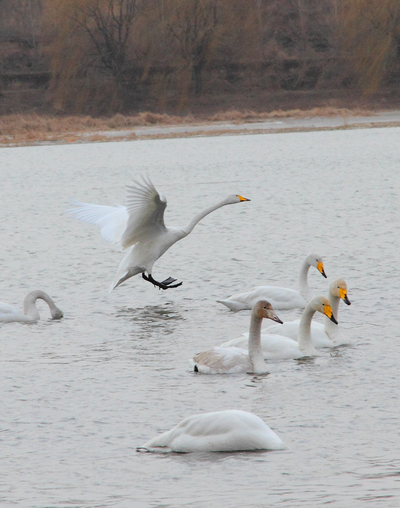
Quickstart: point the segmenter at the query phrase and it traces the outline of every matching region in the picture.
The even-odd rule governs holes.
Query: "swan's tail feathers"
[[[172,452],[171,448],[162,446],[149,447],[145,446],[141,446],[136,448],[137,453],[138,452],[146,453],[162,453],[166,454]]]
[[[127,272],[122,276],[114,279],[114,280],[110,286],[108,292],[110,293],[117,287],[127,280],[129,278],[133,276],[128,272]]]
[[[200,363],[195,359],[197,355],[192,359],[189,359],[190,370],[193,372],[197,373],[208,374],[212,373],[211,368],[207,365],[202,364]]]
[[[217,303],[220,303],[224,305],[229,309],[234,312],[239,312],[239,311],[248,309],[248,307],[243,304],[244,303],[233,301],[235,300],[231,300],[227,299],[229,300],[217,300]]]
[[[108,292],[111,293],[114,289],[120,285],[128,279],[142,272],[143,271],[139,268],[135,269],[136,270],[130,271],[131,270],[118,271],[115,278],[113,282],[109,288]]]

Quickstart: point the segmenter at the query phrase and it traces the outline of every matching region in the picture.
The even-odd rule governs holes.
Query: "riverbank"
[[[266,133],[345,129],[400,126],[400,110],[388,111],[374,111],[366,109],[354,109],[321,107],[307,110],[292,109],[287,111],[279,110],[270,112],[238,111],[234,110],[200,117],[192,115],[176,116],[146,112],[131,116],[116,115],[110,118],[99,119],[86,116],[75,116],[61,117],[33,114],[0,116],[0,146],[26,146],[46,144],[56,144],[121,141],[178,137],[228,135],[252,133]]]

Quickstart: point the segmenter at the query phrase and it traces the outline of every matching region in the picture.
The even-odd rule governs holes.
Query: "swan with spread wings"
[[[123,249],[129,249],[120,264],[113,282],[110,287],[110,292],[129,278],[140,273],[145,280],[164,290],[179,287],[183,282],[175,283],[176,279],[169,277],[161,282],[154,279],[152,273],[155,262],[174,244],[188,235],[205,216],[223,206],[251,200],[238,195],[231,195],[214,205],[207,208],[193,217],[186,226],[178,227],[167,227],[164,222],[164,214],[167,204],[166,198],[160,195],[148,177],[142,177],[142,181],[134,181],[133,185],[127,186],[127,206],[107,206],[90,204],[77,201],[72,202],[77,206],[65,212],[75,218],[99,226],[103,238]]]

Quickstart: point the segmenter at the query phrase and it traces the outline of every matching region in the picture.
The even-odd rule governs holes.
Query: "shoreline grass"
[[[109,118],[94,118],[90,116],[57,116],[33,114],[16,114],[4,116],[0,116],[0,146],[17,146],[59,142],[64,143],[105,141],[105,137],[102,133],[106,131],[117,131],[133,129],[138,127],[155,126],[198,125],[217,124],[222,122],[238,124],[262,121],[269,119],[286,118],[342,117],[369,116],[375,112],[358,108],[353,109],[326,107],[317,107],[307,110],[294,109],[290,110],[277,110],[270,112],[263,112],[230,110],[206,116],[197,116],[192,115],[180,116],[144,112],[131,116],[117,114]],[[107,141],[118,140],[118,136],[112,139],[107,137]],[[131,139],[136,137],[132,132]]]

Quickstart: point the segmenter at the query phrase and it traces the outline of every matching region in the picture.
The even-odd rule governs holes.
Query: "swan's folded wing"
[[[102,236],[105,240],[117,245],[119,244],[128,221],[128,215],[126,207],[120,205],[114,206],[95,205],[74,200],[70,202],[76,206],[68,210],[64,213],[72,216],[74,218],[100,227]]]
[[[19,312],[15,307],[11,305],[6,303],[0,302],[0,316],[2,315],[6,316],[7,315],[11,315]]]
[[[199,372],[208,373],[234,373],[241,372],[249,367],[249,359],[247,351],[236,347],[231,347],[225,348],[217,346],[209,350],[196,354],[191,362],[198,367]]]
[[[127,203],[128,219],[127,226],[122,236],[120,244],[124,249],[138,242],[148,241],[166,231],[164,220],[164,211],[167,205],[166,199],[162,199],[150,180],[143,177],[143,182],[135,181],[133,185],[127,187]]]
[[[300,320],[294,320],[296,321],[286,322],[282,324],[277,324],[267,325],[264,329],[263,327],[262,333],[271,334],[275,334],[287,337],[293,340],[297,341],[298,337],[299,330]]]
[[[247,350],[248,346],[248,333],[246,334],[242,334],[242,336],[235,339],[232,339],[229,341],[223,343],[218,347],[225,348],[235,347]]]

